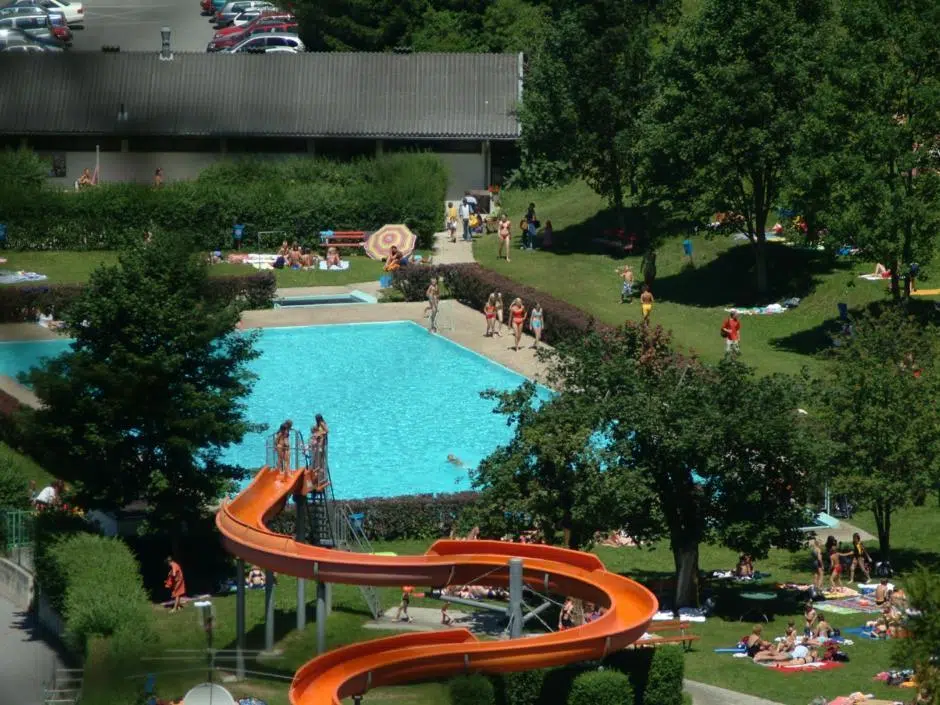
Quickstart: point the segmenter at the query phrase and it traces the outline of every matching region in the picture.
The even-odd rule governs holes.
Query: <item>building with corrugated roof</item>
[[[176,54],[169,59],[157,53],[68,52],[41,54],[0,53],[0,145],[29,146],[50,160],[50,178],[70,187],[84,168],[94,168],[96,147],[100,148],[100,178],[113,181],[150,181],[159,166],[168,180],[192,178],[212,162],[241,155],[311,155],[345,158],[398,151],[427,150],[438,153],[453,173],[449,196],[499,183],[513,161],[520,132],[518,109],[522,93],[522,56],[514,54],[387,54],[365,53],[242,54]]]

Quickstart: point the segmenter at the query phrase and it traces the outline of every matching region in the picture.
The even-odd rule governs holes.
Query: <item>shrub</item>
[[[28,482],[21,470],[14,466],[10,458],[0,458],[0,511],[5,509],[20,510],[28,509],[30,505],[30,498]],[[0,532],[4,531],[4,526],[0,524]]]
[[[580,338],[589,330],[608,329],[607,325],[597,323],[590,314],[572,305],[533,288],[518,283],[502,275],[483,268],[477,264],[462,264],[425,267],[406,267],[396,271],[393,278],[393,285],[410,301],[422,301],[431,276],[440,276],[454,298],[474,309],[482,310],[490,293],[502,292],[506,308],[514,298],[521,298],[529,309],[537,300],[543,308],[545,324],[543,338],[549,344]]]
[[[79,534],[94,532],[93,527],[85,519],[74,514],[51,509],[40,513],[36,516],[34,526],[34,566],[38,587],[48,603],[60,614],[64,611],[67,576],[59,564],[54,550],[59,543]]]
[[[643,705],[649,678],[651,663],[657,649],[626,649],[614,653],[603,660],[603,664],[606,668],[616,670],[628,676],[636,705]]]
[[[121,632],[124,646],[134,639],[141,641],[152,638],[152,611],[141,581],[138,563],[126,544],[117,539],[85,534],[79,534],[59,541],[51,548],[50,555],[65,580],[63,617],[66,625],[66,638],[72,647],[83,654],[88,638],[95,635],[108,637]]]
[[[633,705],[633,693],[629,679],[626,675],[615,670],[587,671],[577,676],[573,682],[567,700],[567,705]]]
[[[470,674],[452,678],[449,682],[448,687],[451,705],[495,705],[495,693],[493,685],[489,678],[480,674]]]
[[[363,514],[363,529],[370,540],[383,541],[403,539],[435,539],[449,535],[452,529],[461,532],[468,530],[465,517],[479,497],[474,491],[450,494],[423,495],[345,500],[341,503],[348,506],[351,512]],[[294,532],[295,513],[290,506],[270,522],[271,529],[291,536]]]
[[[501,704],[506,705],[539,705],[541,700],[543,687],[548,671],[547,669],[532,670],[505,674],[501,680]]]
[[[643,701],[646,705],[682,705],[682,698],[684,674],[684,653],[680,647],[668,646],[654,649]]]
[[[447,169],[438,157],[430,154],[396,154],[344,163],[298,157],[279,160],[240,159],[223,161],[206,169],[195,181],[170,183],[157,191],[144,184],[106,183],[76,193],[50,189],[31,189],[27,196],[23,188],[0,190],[0,212],[8,229],[8,243],[13,249],[32,250],[67,249],[120,249],[139,242],[145,225],[176,233],[195,234],[201,250],[212,250],[229,245],[232,222],[238,220],[249,225],[248,242],[254,243],[259,231],[284,231],[310,245],[318,244],[320,230],[373,230],[387,223],[405,223],[419,235],[419,247],[428,248],[439,225],[448,179]],[[22,160],[10,157],[0,160],[0,180],[14,184],[17,174],[7,175]],[[267,249],[275,245],[276,233],[260,244]]]
[[[35,322],[40,313],[60,317],[77,298],[84,288],[78,284],[51,284],[40,286],[17,286],[0,288],[0,323]],[[209,279],[209,296],[227,298],[235,302],[242,310],[272,308],[277,286],[274,274],[268,271],[242,275],[213,277]]]

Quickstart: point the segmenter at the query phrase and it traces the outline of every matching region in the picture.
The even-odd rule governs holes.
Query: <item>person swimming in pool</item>
[[[541,341],[544,324],[543,319],[543,312],[540,305],[537,301],[530,312],[529,325],[535,339],[532,348],[537,348]]]
[[[464,465],[463,461],[457,457],[453,454],[449,454],[447,457],[447,462],[457,467],[463,467]]]

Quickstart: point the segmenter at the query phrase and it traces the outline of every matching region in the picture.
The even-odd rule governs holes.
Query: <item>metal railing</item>
[[[274,433],[266,438],[265,447],[265,464],[269,467],[277,469],[293,470],[308,467],[307,457],[308,450],[304,442],[302,434],[296,430],[292,430],[289,434],[287,449],[277,448],[278,433]],[[282,466],[286,464],[286,468]]]
[[[31,571],[33,566],[34,522],[35,516],[33,512],[28,510],[0,509],[0,536],[2,540],[0,544],[0,550],[5,558]]]
[[[43,705],[74,705],[80,701],[83,684],[83,669],[71,669],[59,668],[55,671],[51,686],[44,688]]]

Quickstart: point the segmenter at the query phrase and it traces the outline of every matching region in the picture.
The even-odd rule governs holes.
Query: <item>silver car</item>
[[[224,53],[264,53],[274,48],[291,48],[299,52],[306,51],[304,44],[296,35],[284,33],[264,33],[256,36],[250,37],[239,44],[230,49],[224,50]]]
[[[10,14],[0,17],[0,30],[15,30],[34,39],[39,43],[45,43],[62,46],[61,42],[53,35],[50,16],[42,11],[25,14]]]
[[[235,18],[247,11],[252,10],[267,11],[277,9],[272,4],[263,0],[237,0],[232,2],[228,2],[222,9],[215,13],[213,20],[217,28],[225,27],[231,24]]]
[[[43,36],[37,36],[16,28],[0,28],[0,49],[7,49],[13,47],[31,46],[46,50],[57,51],[62,51],[62,44],[49,33]]]

